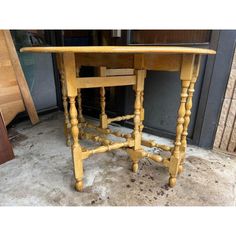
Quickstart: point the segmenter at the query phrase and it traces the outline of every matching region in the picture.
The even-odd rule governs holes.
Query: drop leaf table
[[[65,132],[67,145],[71,146],[73,159],[76,190],[82,191],[83,187],[83,160],[94,154],[122,148],[128,152],[133,163],[132,168],[134,172],[138,172],[138,163],[141,158],[148,158],[165,166],[169,172],[169,184],[171,187],[175,186],[177,175],[183,171],[183,165],[186,153],[186,149],[187,145],[186,141],[188,127],[190,120],[194,87],[199,71],[201,54],[212,55],[216,53],[215,51],[208,49],[184,47],[164,46],[88,46],[84,47],[32,47],[22,48],[20,52],[27,52],[56,53],[58,66],[61,78],[65,123]],[[177,114],[176,131],[176,136],[173,146],[162,145],[150,140],[144,140],[142,137],[144,114],[143,102],[144,98],[144,84],[147,70],[168,71],[179,72],[180,76],[181,88],[179,107]],[[122,86],[129,86],[132,85],[135,93],[134,112],[130,114],[113,118],[108,117],[105,110],[105,87]],[[81,98],[81,89],[87,88],[100,88],[100,101],[101,109],[99,126],[92,125],[85,121],[82,113]],[[133,132],[126,134],[109,129],[109,124],[115,121],[127,120],[133,119],[134,127]],[[82,66],[90,66],[97,67],[99,72],[98,76],[94,77],[79,77],[79,71]],[[79,142],[81,138],[92,140],[101,144],[98,148],[89,149],[81,146]],[[144,146],[152,148],[152,146],[170,153],[169,157],[145,151]],[[117,136],[124,141],[116,142],[112,141],[107,137],[111,135]],[[102,135],[87,132],[88,128],[93,128]]]

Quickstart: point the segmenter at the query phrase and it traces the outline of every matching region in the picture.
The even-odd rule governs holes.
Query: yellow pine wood
[[[82,54],[76,54],[76,64],[78,69],[81,66],[96,66],[94,67],[106,66],[108,70],[112,70],[107,73],[107,77],[110,73],[114,73],[118,75],[126,74],[125,70],[133,70],[134,68],[139,69],[143,69],[163,71],[179,71],[181,66],[182,58],[182,54],[171,54],[171,56],[168,54],[161,54],[157,53],[149,54],[96,54],[92,53],[88,54],[80,53]],[[118,74],[116,70],[121,70]],[[130,75],[129,71],[126,75]],[[139,59],[142,58],[142,61]],[[129,69],[122,69],[127,68]]]
[[[106,93],[105,88],[106,87],[101,87],[101,85],[99,86],[100,88],[100,104],[101,108],[100,121],[101,128],[106,129],[108,125],[107,116],[105,110],[106,104],[105,91]],[[99,70],[99,75],[101,78],[106,77],[107,72],[106,67],[100,67]],[[108,81],[109,85],[110,84],[109,82],[111,81]],[[98,81],[99,83],[100,85],[100,81]]]
[[[76,182],[75,186],[76,190],[81,191],[82,191],[83,187],[83,169],[82,154],[82,150],[80,145],[78,141],[79,133],[78,122],[77,113],[77,109],[75,103],[75,99],[77,96],[77,87],[75,86],[76,82],[76,75],[75,58],[73,53],[64,53],[63,56],[64,70],[66,86],[67,91],[67,95],[69,98],[70,105],[70,109],[69,114],[70,112],[71,133],[72,139],[73,141],[71,149],[72,149],[72,153],[74,166],[74,171]]]
[[[194,90],[196,80],[197,80],[199,73],[200,68],[200,64],[201,56],[200,55],[196,55],[195,58],[192,75],[190,85],[188,89],[188,95],[186,103],[186,110],[184,119],[183,130],[181,140],[181,152],[185,154],[184,155],[183,154],[180,162],[179,171],[180,174],[183,170],[183,164],[184,162],[187,145],[188,125],[189,127],[191,113],[192,105],[192,100],[195,89]]]
[[[136,72],[137,80],[135,90],[135,95],[134,114],[134,136],[135,144],[134,149],[137,150],[141,149],[141,134],[140,130],[141,120],[141,94],[144,88],[144,80],[143,71],[141,70],[137,70]]]
[[[22,52],[34,52],[55,53],[63,53],[67,52],[72,53],[114,53],[112,54],[121,53],[130,53],[135,54],[144,53],[142,54],[149,53],[178,54],[178,53],[183,54],[213,54],[217,53],[213,50],[209,49],[198,48],[188,47],[165,46],[68,46],[60,47],[62,46],[58,47],[25,47],[20,50]]]
[[[73,139],[72,150],[73,159],[74,167],[74,171],[76,182],[75,188],[79,191],[82,191],[83,187],[83,180],[82,182],[83,175],[83,171],[82,154],[82,150],[78,140],[79,131],[78,126],[77,111],[75,103],[75,97],[71,96],[69,96],[70,105],[70,109],[71,129],[71,134]]]
[[[66,139],[66,142],[67,146],[71,146],[71,134],[70,136],[71,131],[70,118],[69,120],[68,102],[67,92],[66,88],[65,81],[64,67],[63,58],[61,54],[57,54],[56,57],[57,64],[60,75],[61,87],[62,93],[62,97],[64,113],[64,131]]]
[[[198,56],[196,56],[194,66],[192,75],[190,85],[188,89],[188,95],[186,105],[186,111],[184,124],[182,137],[181,140],[183,150],[185,153],[185,150],[187,146],[186,138],[188,134],[188,132],[187,132],[190,121],[191,111],[192,105],[192,101],[193,95],[195,90],[194,89],[195,83],[197,79],[199,73],[200,65],[200,57]]]
[[[185,117],[186,111],[186,103],[188,95],[188,88],[189,88],[193,73],[194,67],[194,65],[195,55],[189,55],[185,54],[187,55],[183,55],[183,57],[180,75],[181,83],[181,97],[180,104],[177,116],[176,136],[174,149],[172,155],[170,159],[169,174],[170,172],[169,184],[172,188],[174,185],[175,187],[177,174],[179,173],[179,167],[181,160],[181,139],[184,128]]]
[[[102,77],[104,76],[98,77],[82,77],[77,79],[75,83],[75,86],[78,88],[95,88],[106,87],[121,86],[134,85],[135,83],[135,76],[131,75],[126,75],[128,76],[116,76]]]
[[[124,116],[120,116],[112,118],[108,118],[107,123],[109,124],[115,121],[119,121],[133,119],[134,117],[134,115],[126,115]]]
[[[24,103],[32,124],[36,124],[39,122],[39,118],[31,95],[22,69],[17,53],[12,39],[11,34],[9,30],[4,30],[3,33],[5,37],[6,45],[7,43],[8,53],[9,53],[12,66],[15,72],[15,74],[20,90]]]
[[[64,70],[66,85],[67,92],[67,96],[72,96],[76,97],[77,95],[77,90],[79,87],[77,89],[76,84],[77,81],[76,76],[76,72],[75,55],[72,53],[64,53],[63,56]]]
[[[113,76],[128,75],[133,75],[134,73],[134,69],[106,69],[106,76]]]
[[[187,145],[186,141],[187,131],[190,120],[194,84],[197,79],[200,63],[200,54],[214,54],[214,51],[206,49],[179,47],[141,47],[62,47],[23,49],[21,51],[42,52],[58,52],[62,60],[59,61],[60,72],[64,81],[64,97],[69,97],[70,103],[71,134],[73,139],[72,152],[74,163],[74,168],[76,183],[76,189],[82,192],[83,184],[83,160],[95,153],[100,153],[120,148],[125,148],[129,154],[133,162],[133,171],[138,172],[138,161],[142,158],[148,158],[156,162],[159,162],[169,169],[170,176],[169,183],[171,187],[175,186],[177,174],[181,171]],[[144,81],[147,69],[171,71],[180,71],[181,89],[180,104],[177,116],[176,135],[174,146],[172,147],[156,143],[152,141],[142,139],[142,134],[144,115],[143,103],[144,95]],[[105,111],[106,102],[105,99],[105,87],[110,86],[122,86],[133,85],[135,93],[134,115],[128,115],[111,118],[107,118]],[[82,114],[80,88],[95,88],[100,87],[101,106],[100,127],[95,126],[86,122],[80,123]],[[134,118],[134,129],[132,134],[124,134],[118,131],[112,131],[107,126],[110,122],[130,119]],[[99,77],[79,78],[79,70],[82,65],[99,67]],[[102,146],[89,150],[81,147],[78,140],[79,134],[81,138],[89,139],[102,144]],[[171,153],[170,158],[165,158],[161,155],[153,154],[143,150],[142,146],[155,147]],[[114,142],[105,138],[104,135],[113,135],[127,140],[123,142]],[[96,132],[100,132],[102,135],[87,133],[86,128],[93,128]],[[77,111],[75,105],[75,99],[77,95],[79,120],[77,118]]]
[[[78,112],[79,122],[82,123],[85,121],[84,116],[83,118],[82,106],[82,102],[81,89],[78,89],[77,101],[78,105]]]
[[[154,140],[148,140],[142,139],[142,145],[148,147],[153,148],[155,147],[161,149],[165,151],[172,151],[173,149],[173,147],[170,147],[166,145],[156,143]]]
[[[0,110],[1,110],[5,125],[8,125],[14,118],[19,112],[25,111],[25,107],[24,104],[18,83],[17,82],[17,77],[11,61],[11,59],[6,40],[4,33],[4,31],[0,30],[0,59],[1,57],[0,64]]]
[[[90,150],[87,151],[82,153],[83,159],[89,158],[88,157],[89,155],[98,154],[96,153],[101,153],[109,151],[118,149],[120,148],[131,147],[133,146],[133,142],[130,140],[123,142],[118,143],[120,142],[117,142],[113,144],[104,146],[102,146],[98,147],[94,149]]]

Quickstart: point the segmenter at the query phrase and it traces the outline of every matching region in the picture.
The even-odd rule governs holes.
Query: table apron
[[[132,75],[128,76],[117,76],[99,77],[84,77],[76,78],[76,87],[79,88],[93,88],[104,87],[123,86],[132,85],[136,84],[136,77],[135,75]]]

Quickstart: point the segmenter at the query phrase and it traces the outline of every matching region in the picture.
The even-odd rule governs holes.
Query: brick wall
[[[214,143],[214,147],[222,150],[227,152],[236,153],[236,51],[235,51],[231,69],[230,75],[227,86],[223,104],[221,111],[219,122],[218,126]]]

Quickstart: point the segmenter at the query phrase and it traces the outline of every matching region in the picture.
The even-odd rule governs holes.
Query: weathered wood
[[[1,109],[0,111],[0,165],[4,163],[13,159],[14,158],[14,154],[13,151],[12,146],[8,138],[7,129],[6,131],[5,125],[2,114]]]
[[[39,122],[39,118],[36,111],[33,100],[30,93],[27,82],[26,82],[22,68],[13,42],[10,32],[10,31],[5,30],[7,31],[4,31],[4,34],[6,41],[10,57],[11,62],[14,69],[17,80],[25,106],[31,120],[32,124],[35,124]]]
[[[4,32],[0,30],[0,109],[2,112],[3,118],[4,116],[5,125],[8,125],[14,118],[17,114],[23,111],[25,111],[25,108],[20,90],[19,85],[18,85],[16,76],[11,60],[7,45],[5,35],[4,37]]]

